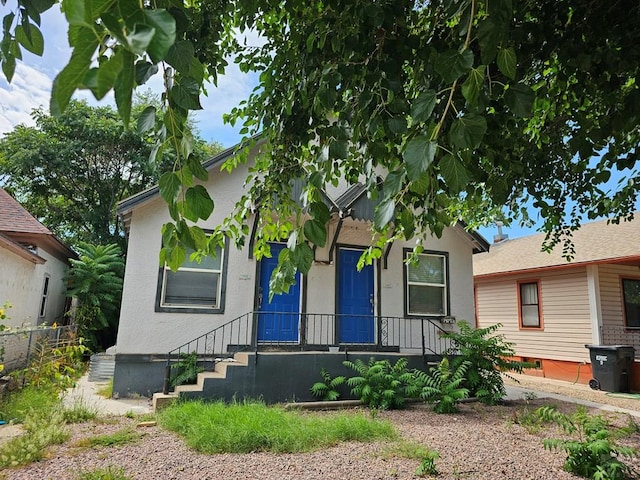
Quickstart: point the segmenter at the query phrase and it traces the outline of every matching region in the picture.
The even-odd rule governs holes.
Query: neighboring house
[[[364,248],[369,245],[374,206],[359,184],[324,195],[332,211],[326,248],[315,249],[315,261],[308,275],[299,278],[288,294],[277,295],[269,302],[269,279],[283,244],[271,244],[272,257],[257,262],[253,254],[256,217],[249,218],[250,234],[242,250],[229,245],[214,259],[206,259],[201,264],[186,262],[175,274],[158,263],[163,223],[170,221],[168,210],[156,187],[124,200],[117,208],[128,234],[128,251],[116,352],[114,392],[120,395],[153,393],[162,390],[168,354],[195,352],[214,361],[232,352],[249,351],[238,358],[249,365],[242,372],[234,367],[237,384],[221,386],[209,394],[225,398],[260,395],[267,401],[309,397],[309,387],[316,381],[330,351],[340,350],[340,354],[333,353],[333,364],[340,366],[345,357],[361,353],[366,361],[372,353],[413,354],[421,362],[427,354],[440,354],[447,345],[438,335],[456,319],[474,320],[472,253],[488,249],[487,241],[459,225],[446,229],[441,238],[432,237],[422,243],[425,249],[418,266],[406,266],[404,260],[416,241],[395,242],[386,249],[381,260],[358,271],[356,265]],[[229,149],[203,164],[210,174],[205,185],[216,203],[213,215],[202,227],[213,228],[228,215],[241,195],[249,167],[243,163],[230,174],[219,169],[235,150]]]
[[[550,253],[540,252],[544,234],[504,241],[491,245],[489,252],[474,256],[474,275],[477,327],[484,327],[497,323],[503,324],[500,331],[510,341],[514,343],[517,357],[540,364],[541,368],[530,373],[551,378],[587,383],[592,377],[589,351],[584,345],[631,345],[635,347],[635,362],[630,387],[640,389],[640,282],[640,220],[612,224],[604,220],[586,224],[572,234],[575,254],[571,262],[562,257],[562,245],[558,246]]]
[[[65,278],[69,264],[69,258],[77,258],[76,254],[30,214],[1,187],[0,187],[0,307],[7,301],[13,306],[7,313],[11,319],[2,321],[7,326],[15,327],[59,323],[65,323],[66,301],[66,285]]]

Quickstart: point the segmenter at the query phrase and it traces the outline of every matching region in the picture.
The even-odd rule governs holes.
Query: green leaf
[[[492,18],[487,18],[479,23],[477,31],[478,41],[481,51],[481,60],[483,64],[490,64],[496,56],[500,44],[504,39],[506,34],[506,30],[502,24],[496,24]]]
[[[390,118],[387,123],[389,128],[392,133],[397,134],[402,134],[407,132],[407,121],[405,117],[399,116]]]
[[[50,111],[52,115],[57,116],[61,114],[66,108],[73,93],[77,87],[83,84],[84,78],[89,69],[92,59],[93,54],[98,46],[98,41],[92,30],[84,27],[78,27],[76,28],[70,28],[69,37],[70,43],[74,47],[70,61],[56,77],[53,82],[50,105]]]
[[[391,197],[384,200],[376,207],[374,215],[374,224],[376,228],[380,230],[387,226],[395,217],[395,198]]]
[[[309,210],[314,219],[323,224],[329,221],[331,216],[330,212],[327,206],[322,202],[314,202],[309,205]]]
[[[516,73],[516,64],[517,60],[515,50],[511,47],[507,48],[502,48],[498,51],[497,58],[497,63],[498,67],[503,74],[512,80],[515,79]]]
[[[435,90],[428,90],[421,93],[413,102],[411,108],[411,116],[414,122],[423,122],[429,119],[435,106],[437,97]]]
[[[174,271],[178,269],[186,260],[186,251],[180,244],[176,244],[173,248],[166,248],[167,253],[165,257],[167,265]]]
[[[65,15],[67,22],[71,25],[85,26],[90,27],[93,23],[88,21],[85,8],[86,0],[65,0],[62,4],[62,10]]]
[[[152,106],[147,106],[141,113],[138,118],[137,123],[137,130],[139,134],[152,130],[155,126],[156,107]]]
[[[383,189],[384,198],[389,198],[399,193],[402,188],[405,176],[405,170],[396,170],[388,174],[384,180]]]
[[[185,205],[196,217],[203,220],[207,220],[213,211],[214,207],[214,203],[205,187],[201,185],[197,185],[187,189],[185,195]]]
[[[114,84],[114,91],[117,108],[126,128],[130,120],[133,88],[134,86],[134,55],[121,48],[122,62],[122,66]]]
[[[481,65],[476,68],[471,69],[468,76],[461,89],[464,97],[470,105],[476,105],[478,97],[482,89],[485,78],[485,65]]]
[[[464,190],[471,179],[470,173],[458,157],[447,154],[439,161],[440,171],[446,185],[451,193],[456,194]]]
[[[415,138],[408,143],[404,152],[403,156],[407,173],[408,179],[414,181],[418,179],[422,173],[426,171],[432,163],[436,153],[437,143],[429,140],[427,136],[421,136]]]
[[[329,157],[335,159],[343,159],[347,158],[348,154],[348,142],[345,140],[334,139],[329,146]]]
[[[519,83],[514,85],[510,85],[505,94],[505,102],[517,117],[529,117],[532,111],[533,103],[535,99],[535,94],[531,88],[524,84]]]
[[[24,28],[20,25],[15,28],[15,38],[25,49],[38,56],[42,56],[44,49],[44,41],[42,33],[35,25],[31,24],[29,28],[29,35],[27,35]]]
[[[126,36],[127,44],[133,52],[140,55],[145,52],[152,40],[156,32],[155,28],[148,25],[137,23],[132,31]]]
[[[164,9],[158,9],[156,10],[144,10],[143,13],[147,24],[155,28],[155,34],[148,47],[147,51],[153,63],[158,63],[164,59],[172,45],[174,44],[176,36],[176,26],[174,18]]]
[[[402,227],[404,231],[404,238],[412,238],[415,230],[415,217],[408,209],[403,209],[400,215],[399,222]]]
[[[135,66],[135,79],[137,85],[143,85],[150,78],[158,72],[158,66],[145,61],[138,61]]]
[[[188,75],[190,72],[194,58],[194,48],[190,41],[183,40],[177,42],[170,47],[166,57],[166,62],[173,67],[179,72]]]
[[[451,143],[460,149],[474,149],[478,147],[482,141],[487,129],[486,119],[482,116],[474,114],[469,114],[458,118],[453,122],[449,134]]]
[[[437,56],[434,65],[435,70],[443,79],[447,83],[452,83],[461,76],[471,69],[473,65],[473,55],[472,50],[468,49],[461,53],[456,50],[449,50]]]
[[[193,175],[200,180],[205,181],[208,179],[208,173],[206,169],[202,165],[198,159],[194,156],[189,156],[186,163],[190,170]]]
[[[295,250],[292,250],[290,254],[290,258],[293,264],[302,274],[307,275],[309,272],[313,263],[314,258],[313,251],[310,246],[306,243],[303,243],[296,245]]]
[[[123,56],[121,49],[108,59],[100,64],[97,70],[96,83],[92,90],[96,99],[100,100],[112,89],[118,76],[122,69]]]
[[[159,187],[159,191],[162,198],[168,203],[173,203],[175,200],[179,191],[181,184],[180,180],[177,174],[173,172],[165,172],[160,178],[158,183]]]
[[[12,80],[13,76],[15,72],[16,64],[15,57],[11,56],[7,56],[2,63],[2,70],[9,84]]]
[[[195,80],[188,77],[181,77],[179,83],[177,81],[169,93],[170,99],[177,105],[186,110],[198,110],[202,109],[199,98],[200,88],[199,84]]]
[[[305,222],[303,229],[305,237],[311,242],[321,248],[325,246],[326,242],[327,235],[325,223],[320,222],[315,219],[310,219]]]

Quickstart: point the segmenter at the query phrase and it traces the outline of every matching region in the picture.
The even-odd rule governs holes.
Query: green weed
[[[303,414],[296,412],[289,412],[277,407],[268,407],[258,402],[247,402],[228,405],[221,403],[181,402],[168,407],[158,414],[159,425],[183,436],[190,447],[205,453],[245,453],[259,451],[282,453],[305,452],[333,445],[342,441],[356,441],[367,442],[379,439],[394,439],[396,434],[389,422],[374,421],[361,414],[347,414],[343,413],[326,415]]]
[[[385,447],[380,454],[382,458],[386,459],[394,457],[406,458],[408,459],[419,460],[428,455],[431,449],[419,443],[405,440],[399,440],[401,441],[394,442]]]
[[[108,467],[94,470],[83,471],[76,476],[76,480],[133,480],[133,477],[126,476],[123,469],[109,466]]]
[[[75,445],[79,447],[86,447],[90,448],[97,447],[115,447],[129,444],[137,442],[142,438],[143,434],[135,431],[130,428],[126,428],[109,434],[100,435],[79,440]]]
[[[82,398],[75,398],[72,406],[64,409],[63,413],[65,422],[68,423],[83,423],[96,418],[98,413],[96,407],[91,406]]]
[[[113,378],[111,378],[108,383],[107,383],[102,386],[97,390],[97,394],[103,397],[108,399],[112,398],[113,394]]]

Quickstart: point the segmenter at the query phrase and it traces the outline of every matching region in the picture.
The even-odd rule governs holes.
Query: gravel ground
[[[310,453],[277,455],[264,453],[203,455],[190,450],[179,437],[156,426],[146,427],[136,426],[136,420],[124,417],[111,417],[102,421],[72,426],[73,437],[63,445],[50,449],[47,459],[20,469],[7,470],[3,473],[7,480],[38,479],[75,480],[80,472],[109,466],[122,467],[128,476],[135,479],[256,479],[350,479],[413,479],[419,460],[388,456],[389,443],[347,443]],[[403,439],[419,443],[439,452],[440,458],[436,463],[439,473],[438,479],[545,480],[560,480],[578,478],[563,471],[564,453],[546,451],[541,444],[544,437],[561,435],[554,429],[532,434],[513,421],[524,408],[531,410],[541,405],[553,404],[563,411],[573,412],[576,405],[540,398],[527,402],[521,400],[494,407],[488,407],[475,403],[462,404],[460,413],[452,415],[436,415],[426,406],[416,405],[405,411],[379,412],[378,417],[392,422]],[[119,430],[127,427],[136,428],[143,436],[139,442],[119,447],[82,448],[77,445],[78,440],[95,435]],[[623,425],[629,420],[626,415],[607,413],[617,425]],[[626,439],[626,443],[640,448],[640,433]],[[640,471],[640,459],[630,463]]]

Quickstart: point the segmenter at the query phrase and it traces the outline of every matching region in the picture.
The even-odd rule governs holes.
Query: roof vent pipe
[[[496,224],[498,231],[497,235],[494,236],[493,241],[495,243],[499,243],[508,239],[508,234],[503,234],[502,229],[503,225],[504,225],[502,221],[498,221],[494,224]]]

